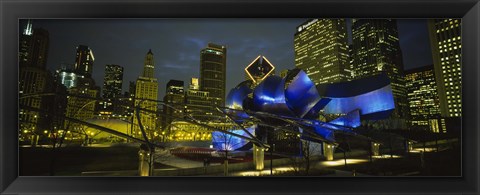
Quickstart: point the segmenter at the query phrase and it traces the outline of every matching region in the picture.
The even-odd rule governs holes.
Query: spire
[[[154,78],[154,61],[153,54],[151,50],[152,49],[150,49],[147,54],[145,58],[144,64],[144,68],[142,76],[144,77],[153,78]]]
[[[27,24],[23,32],[24,35],[32,35],[32,25],[31,20],[28,20]]]

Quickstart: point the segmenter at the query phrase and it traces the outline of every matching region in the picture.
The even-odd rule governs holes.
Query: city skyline
[[[220,174],[220,170],[207,170],[211,160],[223,170],[223,176],[245,174],[229,167],[229,163],[245,163],[260,174],[267,168],[265,160],[270,159],[270,175],[330,175],[326,173],[309,171],[324,169],[309,163],[339,160],[334,154],[343,153],[344,169],[368,175],[458,175],[461,133],[461,104],[459,92],[461,87],[461,64],[460,21],[454,19],[406,20],[411,29],[398,27],[397,19],[348,19],[311,19],[298,23],[297,19],[271,20],[221,19],[214,21],[174,19],[154,20],[133,23],[129,20],[114,21],[116,28],[101,20],[76,21],[68,20],[67,24],[78,24],[70,29],[60,23],[56,27],[35,26],[29,21],[19,40],[19,66],[20,70],[19,91],[19,146],[38,154],[59,148],[76,149],[83,152],[105,148],[107,153],[116,151],[118,145],[132,149],[134,158],[114,169],[115,174],[130,170],[126,175],[150,176],[166,174],[161,168],[172,165],[175,176],[186,174],[182,169],[199,168],[193,175]],[[64,175],[63,170],[73,163],[57,163],[59,166],[38,165],[37,174]],[[390,162],[408,164],[408,169],[395,166],[382,170],[377,158],[384,158],[388,152]],[[445,173],[445,168],[432,169],[435,165],[430,162],[435,158],[454,159],[450,161],[451,173]],[[347,154],[355,150],[367,152],[355,155],[363,160],[359,167],[347,166]],[[95,169],[78,167],[74,172],[84,175],[91,171],[104,171],[96,161],[83,163]],[[73,63],[51,63],[68,56],[69,44],[75,45],[76,52]],[[170,160],[187,163],[189,167],[170,164]],[[86,159],[101,159],[88,154],[80,154]],[[444,116],[446,106],[454,117]],[[425,31],[414,28],[415,21],[419,23]],[[60,156],[53,155],[50,159],[52,165]],[[35,171],[25,171],[23,175],[35,175]],[[285,172],[279,165],[294,168]],[[36,158],[27,154],[26,162]],[[275,169],[272,162],[282,160]],[[424,72],[425,65],[430,65],[430,69]],[[127,153],[116,153],[115,158]],[[129,83],[127,93],[124,84]],[[58,49],[59,43],[66,45]],[[245,167],[241,171],[253,169]]]
[[[235,84],[244,80],[243,69],[254,59],[259,55],[265,55],[279,71],[295,68],[294,57],[293,40],[296,27],[308,19],[184,19],[140,20],[126,19],[124,20],[32,20],[33,28],[45,28],[50,34],[50,46],[47,67],[51,72],[61,67],[62,63],[73,66],[75,58],[75,47],[82,44],[90,47],[95,55],[95,61],[93,67],[93,74],[96,84],[100,86],[103,82],[104,69],[106,64],[116,64],[125,67],[124,82],[134,81],[142,71],[144,55],[150,48],[155,55],[155,76],[159,81],[159,97],[164,97],[166,83],[171,79],[183,80],[187,84],[191,77],[200,77],[200,50],[206,47],[209,42],[225,45],[228,49],[226,90],[233,88]],[[406,70],[427,65],[432,63],[426,20],[404,19],[398,20],[400,44],[403,52],[404,64]],[[350,20],[347,20],[347,28],[349,32],[349,39],[351,40]],[[26,20],[21,20],[19,28],[23,29],[26,24]],[[129,86],[124,83],[122,92],[127,91]],[[242,70],[242,74],[235,73]]]

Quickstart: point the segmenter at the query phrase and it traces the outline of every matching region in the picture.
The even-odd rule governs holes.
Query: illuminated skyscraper
[[[441,115],[444,117],[458,117],[462,116],[462,88],[461,65],[461,23],[460,19],[431,19],[428,23],[433,62],[440,101],[440,105]]]
[[[42,97],[38,96],[32,96],[34,97],[23,98],[19,99],[20,109],[19,116],[20,126],[20,130],[26,132],[31,132],[34,134],[38,134],[44,130],[39,129],[39,123],[40,119],[43,115],[40,114],[40,112],[28,108],[39,109],[43,109],[42,102]],[[19,96],[30,94],[43,93],[47,86],[47,82],[48,72],[38,67],[21,67],[19,75]],[[28,107],[26,109],[22,108],[23,106]]]
[[[87,77],[91,77],[92,72],[93,70],[94,56],[92,50],[87,46],[83,45],[79,45],[76,49],[76,58],[74,68],[77,74]]]
[[[200,79],[193,77],[195,78],[191,78],[191,83],[190,81],[189,89],[198,90],[200,89],[199,80]]]
[[[315,84],[341,82],[350,80],[351,78],[349,67],[349,58],[347,44],[347,33],[345,19],[311,19],[297,27],[297,31],[294,36],[295,62],[296,67],[305,71]]]
[[[200,90],[209,92],[212,102],[215,106],[219,106],[223,107],[225,104],[226,73],[226,68],[227,50],[225,46],[209,43],[206,48],[202,49],[200,55]]]
[[[28,20],[28,22],[25,27],[22,34],[19,37],[19,65],[21,66],[25,66],[30,63],[29,62],[30,51],[32,42],[32,24],[30,20]]]
[[[431,66],[427,66],[406,71],[406,76],[405,77],[408,94],[408,98],[410,110],[410,116],[411,124],[417,126],[429,126],[429,119],[435,119],[440,116],[439,101],[437,90],[437,86],[435,80],[435,76],[432,64]]]
[[[124,68],[122,66],[111,64],[107,64],[105,67],[104,85],[103,88],[103,98],[106,99],[112,99],[117,97],[121,95],[122,88],[123,82],[123,72]]]
[[[56,80],[57,82],[63,84],[67,89],[78,86],[77,85],[77,76],[73,71],[66,68],[60,68],[62,69],[57,69],[55,74]]]
[[[94,117],[95,106],[97,102],[96,99],[100,90],[80,86],[80,87],[71,88],[67,90],[69,95],[67,105],[66,112],[66,116],[77,119],[84,120],[90,119]],[[77,132],[81,132],[81,125],[76,124],[67,122],[66,124],[66,128],[76,130]]]
[[[143,75],[139,76],[136,82],[135,89],[135,102],[134,107],[140,106],[139,107],[149,111],[140,111],[140,119],[145,130],[147,134],[150,138],[154,138],[154,132],[157,131],[156,126],[157,122],[156,120],[157,116],[156,112],[157,112],[158,88],[158,83],[156,78],[154,78],[154,67],[155,65],[152,51],[150,49],[145,57],[144,64]],[[141,137],[141,133],[135,110],[134,119],[134,128],[133,132],[134,136]]]
[[[210,98],[209,97],[209,92],[205,91],[201,91],[199,88],[198,82],[198,78],[192,78],[191,81],[190,85],[189,90],[186,91],[185,96],[186,111],[188,115],[192,116],[194,118],[203,122],[208,122],[208,119],[211,118],[212,114],[212,106],[211,108],[212,103]]]
[[[384,71],[390,79],[396,108],[391,117],[405,119],[408,117],[408,109],[407,92],[405,86],[405,80],[404,75],[402,55],[399,43],[396,20],[388,19],[354,19],[352,27],[352,37],[353,43],[352,54],[355,79],[368,77]]]
[[[19,37],[19,66],[33,66],[38,67],[42,69],[46,69],[47,57],[48,59],[49,39],[49,34],[46,30],[39,28],[32,29],[32,24],[29,19],[23,31],[23,32]]]
[[[48,54],[49,38],[49,34],[46,30],[40,29],[32,29],[32,25],[29,21],[19,38],[19,81],[18,86],[19,92],[19,96],[36,94],[41,93],[46,93],[49,86],[53,80],[50,74],[46,69],[46,62]],[[46,110],[47,108],[45,97],[39,96],[31,96],[33,97],[21,98],[19,99],[20,111],[19,109],[20,133],[20,138],[37,140],[39,135],[43,132],[45,125],[42,127],[41,120],[45,121],[47,115],[39,112],[38,110]],[[31,143],[36,144],[36,140]],[[35,137],[30,137],[31,135]]]
[[[49,33],[46,29],[36,28],[33,30],[33,34],[31,47],[29,59],[31,64],[29,65],[39,67],[43,69],[47,68],[46,67],[48,55],[49,43]]]
[[[166,88],[166,94],[164,97],[163,101],[168,104],[170,104],[168,106],[164,105],[163,108],[163,112],[168,116],[164,118],[165,122],[165,125],[169,126],[171,122],[175,120],[183,117],[184,113],[185,105],[184,107],[185,102],[184,83],[183,81],[177,80],[171,80],[167,83]]]
[[[103,90],[103,101],[100,102],[100,113],[103,114],[107,115],[116,114],[122,114],[120,113],[113,113],[114,107],[114,103],[117,99],[121,97],[122,86],[123,82],[123,67],[118,65],[111,64],[107,64],[105,67],[105,72]]]

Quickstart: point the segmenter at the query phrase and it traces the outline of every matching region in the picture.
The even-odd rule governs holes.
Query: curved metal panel
[[[242,82],[235,87],[235,88],[231,89],[227,96],[226,103],[226,107],[237,110],[242,110],[245,99],[249,96],[247,95],[253,92],[252,87],[253,82],[251,80],[247,80]],[[247,118],[250,116],[243,111],[239,111],[227,110],[227,113],[237,118]]]
[[[284,84],[284,79],[278,76],[273,75],[266,78],[254,89],[253,96],[253,106],[255,111],[259,111],[277,114],[277,115],[294,116],[294,115],[288,107],[285,101]]]
[[[391,110],[395,109],[395,107],[392,90],[390,85],[389,85],[373,91],[360,95],[352,97],[338,98],[331,98],[331,100],[323,110],[326,114],[341,114],[350,112],[354,110],[359,109],[360,115],[364,115]]]
[[[221,132],[215,131],[213,132],[212,133],[212,144],[215,149],[224,151],[226,150],[231,151],[236,150],[243,147],[249,143],[249,141],[232,135]],[[243,131],[245,130],[239,129],[241,130],[229,130],[230,132],[243,136],[250,137],[247,132]],[[254,134],[255,126],[250,126],[252,127],[246,128],[249,133]]]
[[[285,79],[285,99],[288,106],[297,116],[297,117],[304,118],[309,112],[313,113],[317,113],[324,106],[324,103],[321,107],[318,103],[321,99],[315,85],[304,71],[299,69],[294,69],[288,73]],[[315,110],[311,109],[315,108]]]

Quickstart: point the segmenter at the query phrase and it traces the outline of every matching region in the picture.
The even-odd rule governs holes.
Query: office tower
[[[144,67],[142,75],[138,77],[135,85],[134,122],[134,129],[132,133],[137,137],[142,137],[138,121],[137,115],[137,105],[140,108],[139,113],[141,122],[148,137],[153,138],[154,136],[154,132],[157,131],[157,113],[158,89],[158,83],[156,78],[154,78],[154,68],[155,66],[153,54],[151,50],[149,50],[145,57],[144,63]]]
[[[113,100],[113,113],[112,117],[114,117],[122,119],[126,121],[130,121],[133,114],[133,101],[131,101],[130,94],[129,92],[125,92],[117,97],[120,97]]]
[[[40,132],[44,130],[39,129],[39,123],[40,119],[43,115],[38,111],[43,109],[42,104],[42,96],[37,96],[22,98],[22,96],[27,95],[35,94],[44,93],[47,86],[47,82],[48,72],[38,67],[21,67],[19,74],[19,94],[20,98],[19,101],[20,109],[19,113],[20,131],[27,133],[40,134]]]
[[[227,50],[225,46],[209,43],[206,48],[202,49],[200,55],[200,90],[209,92],[213,105],[223,107],[225,104],[226,73],[226,68]]]
[[[354,70],[356,79],[363,78],[378,74],[381,72],[385,72],[390,79],[395,103],[395,109],[392,118],[399,119],[406,119],[408,116],[408,109],[407,92],[405,86],[402,55],[399,43],[396,20],[388,19],[354,19],[352,27],[352,37],[353,43],[352,54]],[[390,126],[390,128],[398,128],[396,127]]]
[[[105,65],[105,72],[103,90],[103,101],[100,101],[100,114],[105,115],[120,115],[123,113],[113,113],[115,106],[122,106],[120,105],[114,105],[115,102],[120,103],[117,99],[122,98],[121,95],[123,80],[123,67],[118,65],[110,64]]]
[[[163,107],[163,111],[166,116],[164,119],[166,127],[170,127],[169,126],[172,121],[183,119],[184,115],[185,103],[184,82],[183,81],[175,80],[171,80],[167,83],[166,88],[166,94],[163,101],[169,105],[164,105]]]
[[[83,87],[75,87],[73,88],[67,89],[69,95],[67,105],[66,112],[66,116],[69,117],[84,120],[90,119],[94,117],[95,107],[97,102],[96,97],[97,99],[99,91],[98,89]],[[66,129],[76,130],[77,132],[82,131],[81,126],[75,123],[67,122],[66,125]]]
[[[44,29],[38,28],[32,29],[32,24],[29,19],[23,31],[23,32],[19,37],[19,66],[33,66],[38,67],[45,70],[48,57],[49,41],[49,32]]]
[[[92,119],[96,111],[98,101],[95,99],[99,98],[100,88],[96,86],[95,82],[91,76],[93,70],[93,66],[94,58],[92,50],[88,46],[80,45],[76,49],[76,54],[74,66],[73,71],[75,73],[77,82],[76,83],[76,87],[69,88],[67,91],[69,95],[67,104],[66,113],[68,117],[76,118],[82,120]],[[78,124],[71,124],[68,120],[65,124],[66,128],[76,131],[81,131],[82,126]]]
[[[184,92],[184,82],[179,80],[171,80],[167,83],[166,88],[166,94],[183,94]]]
[[[199,90],[198,79],[199,78],[192,78],[191,81],[190,85],[189,90],[186,91],[185,96],[185,102],[186,108],[185,110],[188,115],[202,122],[208,122],[208,120],[213,114],[211,105],[212,103],[210,98],[209,97],[209,92]]]
[[[24,29],[23,28],[23,32],[19,37],[19,65],[22,66],[26,66],[28,63],[29,65],[29,58],[31,51],[30,52],[32,41],[32,33],[33,35],[32,28],[32,24],[30,20],[28,20],[28,21]]]
[[[264,79],[268,76],[274,74],[275,68],[275,66],[270,62],[268,60],[265,56],[259,56],[256,58],[245,68],[246,80],[251,80],[256,84],[260,83]]]
[[[47,30],[39,28],[35,28],[33,31],[33,35],[31,41],[32,41],[29,59],[31,64],[29,65],[39,67],[43,69],[47,68],[46,67],[48,55],[49,43],[49,34]]]
[[[93,69],[94,58],[93,51],[87,46],[83,45],[79,45],[76,49],[76,58],[74,68],[75,72],[79,75],[81,75],[87,77],[91,77],[91,76]]]
[[[408,93],[408,98],[410,110],[410,117],[411,125],[416,126],[424,126],[427,130],[429,123],[429,119],[435,119],[440,116],[439,101],[437,90],[433,65],[423,67],[405,71],[405,76],[406,86]]]
[[[189,89],[198,90],[200,89],[199,80],[200,79],[193,77],[195,78],[191,78],[191,83],[190,81]]]
[[[125,92],[124,95],[125,100],[123,105],[127,105],[126,110],[124,106],[123,109],[125,109],[126,116],[129,117],[133,116],[134,111],[134,107],[136,88],[134,80],[129,82],[129,87],[128,92]]]
[[[432,19],[428,21],[430,40],[432,52],[432,56],[434,67],[440,102],[441,115],[444,117],[458,117],[462,116],[462,88],[461,65],[461,23],[460,19]]]
[[[111,64],[107,64],[105,67],[104,85],[103,88],[103,98],[106,99],[113,99],[121,95],[122,88],[123,82],[123,72],[124,68],[122,66]]]
[[[305,71],[315,84],[328,83],[333,83],[347,81],[351,79],[349,67],[349,61],[347,43],[347,33],[345,19],[311,19],[297,27],[297,30],[294,36],[295,62],[295,66]]]
[[[38,135],[43,135],[44,128],[46,128],[45,122],[48,114],[41,112],[46,110],[45,98],[41,96],[37,96],[21,97],[27,95],[39,94],[47,92],[47,87],[53,79],[52,79],[50,74],[46,69],[46,63],[48,52],[49,39],[47,31],[42,29],[32,29],[32,25],[29,21],[19,38],[19,81],[18,85],[19,93],[19,137],[21,141],[31,140],[33,145],[37,144]]]
[[[353,45],[351,44],[349,45],[348,46],[349,62],[349,72],[351,76],[352,79],[355,78],[354,60],[353,55]]]
[[[78,81],[77,76],[75,72],[66,68],[60,68],[62,69],[57,69],[55,73],[55,78],[57,82],[63,85],[67,88],[70,89],[68,88],[76,87]]]
[[[77,86],[81,87],[94,88],[95,88],[95,81],[91,78],[92,75],[94,59],[93,51],[87,46],[83,45],[80,45],[76,47],[76,56],[74,66],[74,71],[77,76]]]

